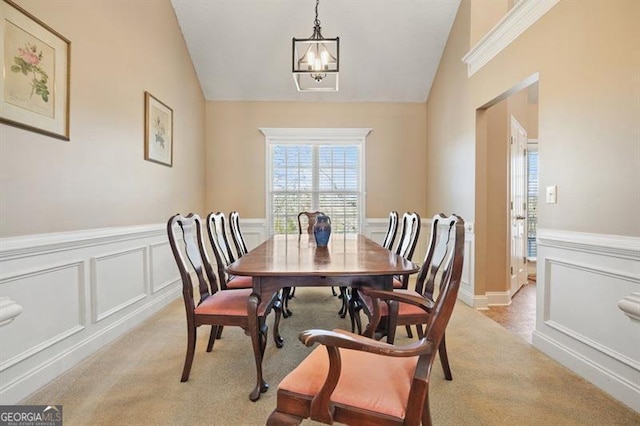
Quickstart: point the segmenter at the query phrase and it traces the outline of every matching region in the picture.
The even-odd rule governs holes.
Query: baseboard
[[[11,382],[4,385],[0,390],[0,404],[7,405],[16,404],[69,369],[77,365],[85,359],[141,323],[172,302],[180,296],[180,288],[175,285],[170,291],[142,306],[138,307],[135,311],[87,338],[65,351],[58,354],[45,363],[41,364],[25,373]]]
[[[535,331],[532,336],[533,345],[547,355],[583,378],[609,394],[635,411],[640,413],[640,388],[637,383],[633,383],[596,363],[547,336]]]

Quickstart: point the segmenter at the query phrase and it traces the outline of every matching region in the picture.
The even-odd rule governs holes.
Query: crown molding
[[[505,16],[463,57],[462,61],[468,65],[468,77],[470,77],[491,60],[517,38],[521,34],[532,25],[560,1],[558,0],[521,0],[513,6]]]

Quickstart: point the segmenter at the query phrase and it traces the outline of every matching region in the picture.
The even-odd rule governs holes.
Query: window
[[[334,232],[360,232],[364,216],[364,141],[370,129],[260,129],[266,136],[267,150],[267,210],[266,214],[270,233],[298,233],[297,215],[301,211],[321,211],[330,216]]]

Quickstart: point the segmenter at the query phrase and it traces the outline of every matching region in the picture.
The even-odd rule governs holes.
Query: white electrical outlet
[[[557,186],[553,185],[555,186],[550,186],[546,187],[546,203],[549,204],[555,204],[557,201]]]

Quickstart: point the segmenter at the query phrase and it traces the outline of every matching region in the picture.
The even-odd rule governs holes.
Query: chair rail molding
[[[532,25],[559,2],[559,0],[521,0],[515,4],[499,22],[462,58],[462,61],[468,65],[468,78],[473,75],[516,39],[527,29]]]

